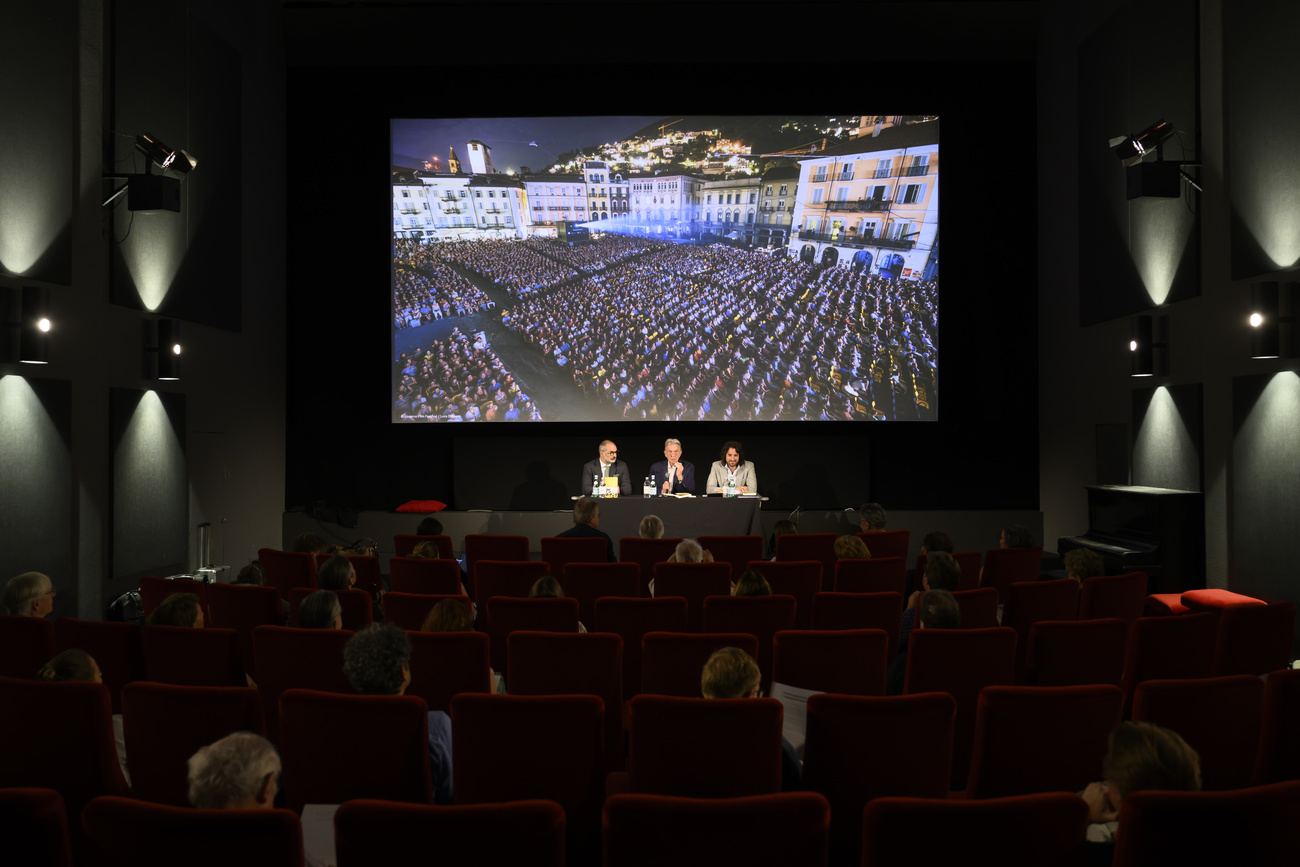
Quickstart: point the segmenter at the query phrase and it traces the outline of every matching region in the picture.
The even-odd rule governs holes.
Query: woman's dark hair
[[[299,534],[293,541],[291,549],[293,552],[308,553],[320,553],[327,550],[327,546],[324,540],[317,534],[310,531]]]
[[[443,535],[443,529],[439,520],[432,516],[426,516],[419,524],[416,531],[416,535],[425,536],[432,536]]]
[[[37,673],[38,680],[53,682],[76,681],[95,681],[95,662],[86,651],[76,648],[71,648],[60,653],[48,661]]]
[[[316,590],[303,598],[298,608],[298,624],[299,628],[320,629],[331,629],[337,619],[341,617],[341,604],[337,594],[330,590]]]
[[[564,598],[563,590],[557,579],[552,576],[546,575],[538,579],[530,589],[528,594],[528,598]]]
[[[428,632],[468,632],[473,630],[474,622],[471,606],[457,599],[442,599],[432,608],[421,626],[421,631]]]
[[[232,583],[236,585],[256,585],[260,586],[264,584],[264,576],[262,571],[258,564],[250,563],[242,568],[239,572],[236,578]]]
[[[739,578],[736,583],[734,596],[764,596],[771,595],[771,588],[765,577],[756,570],[746,570]]]
[[[193,593],[173,593],[164,599],[147,618],[148,625],[158,625],[184,627],[193,627],[198,618],[200,610],[200,601],[198,595]]]
[[[354,573],[354,568],[346,556],[341,554],[335,554],[319,566],[317,573],[317,583],[320,588],[337,591],[350,589],[351,583],[351,577]]]

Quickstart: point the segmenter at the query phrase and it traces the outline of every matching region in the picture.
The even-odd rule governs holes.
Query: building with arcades
[[[637,233],[683,238],[691,235],[694,199],[701,180],[692,175],[674,174],[632,176],[629,185],[629,222]]]
[[[583,174],[570,173],[562,174],[541,173],[527,175],[522,180],[528,195],[528,217],[531,235],[543,237],[556,237],[555,224],[561,221],[587,222],[590,218],[587,204],[586,185]]]

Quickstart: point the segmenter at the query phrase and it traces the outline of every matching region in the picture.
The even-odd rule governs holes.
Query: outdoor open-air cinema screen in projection
[[[937,419],[939,176],[939,124],[936,116],[664,116],[652,117],[564,117],[392,120],[392,378],[394,422],[701,420],[911,421]]]

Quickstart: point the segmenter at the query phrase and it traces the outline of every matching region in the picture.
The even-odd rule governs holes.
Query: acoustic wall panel
[[[1133,391],[1133,422],[1134,436],[1131,484],[1188,491],[1203,491],[1203,452],[1202,385],[1196,383],[1176,386],[1163,386]]]
[[[174,574],[188,569],[188,488],[185,425],[186,402],[184,394],[111,388],[110,394],[111,502],[112,574],[114,578],[152,574]]]

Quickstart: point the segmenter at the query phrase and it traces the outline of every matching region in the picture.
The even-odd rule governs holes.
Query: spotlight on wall
[[[175,381],[180,379],[180,367],[182,348],[179,331],[179,321],[170,319],[161,319],[156,322],[146,319],[142,323],[142,378],[152,380]]]
[[[50,306],[50,294],[47,288],[27,286],[20,289],[4,289],[2,310],[3,339],[0,343],[0,360],[11,363],[47,364],[49,360],[49,348],[53,323]]]
[[[1251,338],[1250,357],[1256,359],[1276,358],[1283,355],[1283,326],[1292,327],[1295,321],[1295,314],[1284,315],[1282,311],[1284,297],[1288,301],[1287,305],[1291,310],[1295,309],[1294,300],[1299,283],[1291,282],[1280,292],[1277,280],[1252,283],[1250,290],[1250,304],[1248,322],[1251,327]]]
[[[132,211],[165,211],[179,212],[181,204],[180,189],[180,179],[166,174],[169,169],[181,175],[187,174],[197,166],[197,160],[186,151],[174,149],[148,133],[141,133],[136,137],[135,148],[147,157],[146,173],[129,175],[105,174],[104,180],[125,180],[126,184],[114,190],[101,204],[106,207],[124,194],[128,194],[128,209]],[[151,170],[155,166],[163,170],[162,174],[154,175]]]
[[[1131,354],[1131,377],[1149,377],[1158,373],[1167,374],[1167,363],[1160,365],[1158,372],[1155,360],[1156,349],[1162,351],[1162,361],[1167,361],[1167,340],[1157,341],[1154,336],[1155,328],[1154,316],[1144,314],[1132,317],[1128,347]],[[1165,324],[1165,318],[1161,316],[1161,326]]]
[[[175,150],[148,133],[141,133],[136,138],[136,148],[146,155],[154,165],[165,170],[169,168],[182,174],[187,174],[197,166],[197,160],[187,152],[183,150]]]
[[[1150,153],[1155,151],[1174,134],[1174,129],[1167,121],[1160,119],[1134,135],[1123,135],[1111,138],[1109,144],[1113,152],[1126,168],[1140,162]]]
[[[1163,157],[1162,145],[1176,133],[1171,124],[1161,118],[1136,134],[1113,137],[1109,141],[1110,149],[1126,168],[1126,197],[1130,200],[1138,198],[1179,198],[1183,193],[1183,181],[1198,191],[1202,189],[1198,181],[1183,169],[1199,165],[1192,163],[1166,162]],[[1157,158],[1152,161],[1145,158],[1154,152]]]

